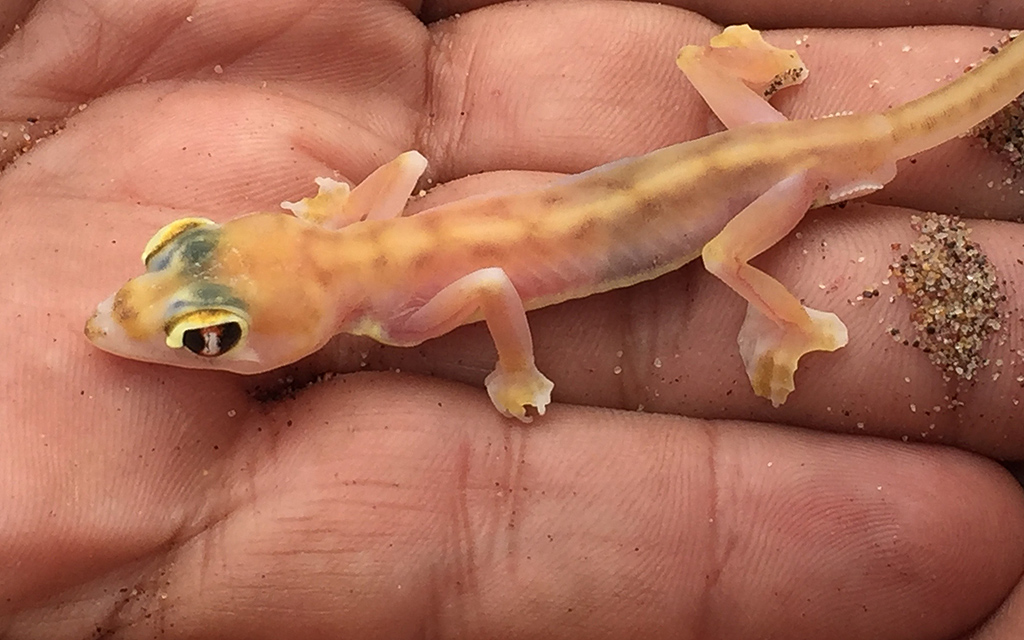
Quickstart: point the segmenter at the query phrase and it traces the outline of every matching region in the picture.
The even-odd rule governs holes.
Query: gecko
[[[653,279],[700,258],[707,270],[749,302],[736,342],[754,393],[780,406],[793,390],[798,361],[807,352],[836,350],[848,344],[847,328],[834,313],[805,307],[784,285],[748,262],[790,233],[810,208],[855,198],[880,189],[896,175],[896,162],[963,134],[1024,92],[1024,36],[973,69],[929,94],[879,113],[861,113],[790,121],[767,101],[776,90],[803,82],[809,72],[796,51],[773,47],[748,25],[730,26],[705,45],[686,45],[675,62],[726,128],[720,132],[610,163],[527,190],[486,193],[449,202],[412,215],[402,215],[427,162],[417,151],[406,151],[355,185],[319,177],[317,195],[281,205],[291,212],[256,212],[220,224],[200,216],[175,220],[154,234],[141,255],[146,270],[97,306],[84,331],[98,348],[128,358],[170,365],[253,374],[280,367],[315,352],[339,333],[366,336],[386,345],[414,346],[469,323],[484,321],[496,347],[497,363],[484,382],[490,399],[502,414],[528,422],[550,405],[553,383],[537,369],[527,311]]]

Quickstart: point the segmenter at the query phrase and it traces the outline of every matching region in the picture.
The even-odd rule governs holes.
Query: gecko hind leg
[[[460,278],[440,291],[425,304],[397,324],[386,329],[388,342],[415,344],[444,334],[474,318],[483,316],[498,352],[498,359],[495,370],[486,377],[485,384],[492,403],[504,415],[529,423],[532,419],[526,412],[526,406],[533,406],[539,415],[544,415],[554,384],[535,367],[532,340],[522,300],[504,270],[493,267],[478,270]]]
[[[682,48],[677,57],[677,64],[723,124],[730,128],[757,122],[777,122],[786,120],[785,116],[768,103],[767,99],[780,89],[801,83],[809,72],[796,51],[777,48],[764,41],[760,33],[746,25],[728,26],[721,34],[712,38],[707,46],[688,45]]]
[[[782,405],[794,387],[794,374],[802,355],[814,351],[833,351],[847,344],[847,328],[836,315],[805,307],[777,280],[748,264],[749,260],[766,250],[788,234],[798,223],[813,200],[814,193],[805,171],[782,180],[755,200],[729,222],[724,229],[703,248],[702,256],[706,269],[748,301],[748,311],[738,336],[740,352],[754,392],[759,396],[770,399],[774,406]]]
[[[307,197],[297,202],[282,202],[281,206],[303,219],[326,228],[338,229],[363,220],[384,219],[400,216],[408,201],[411,192],[427,166],[427,160],[417,151],[407,151],[375,170],[353,189],[346,183],[323,177],[317,178],[318,194],[313,197]]]

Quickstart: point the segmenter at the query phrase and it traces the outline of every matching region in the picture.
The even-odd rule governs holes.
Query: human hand
[[[90,347],[80,331],[94,304],[139,269],[138,255],[149,236],[167,221],[193,213],[223,219],[312,193],[312,178],[334,172],[355,181],[400,151],[416,147],[430,159],[435,183],[487,171],[436,190],[415,206],[489,189],[537,181],[706,133],[707,111],[673,65],[681,44],[706,41],[718,28],[682,10],[637,3],[537,3],[491,7],[426,27],[405,8],[385,2],[147,2],[40,2],[0,53],[0,130],[35,137],[71,112],[66,129],[24,154],[0,176],[1,350],[0,628],[10,638],[145,637],[484,637],[959,638],[1004,604],[979,638],[1016,638],[1024,622],[1021,588],[1024,506],[1020,488],[990,457],[1021,458],[1019,347],[1021,224],[974,221],[975,233],[1008,283],[1009,342],[991,347],[1007,364],[999,379],[963,388],[959,410],[930,412],[951,391],[921,353],[895,345],[883,332],[907,313],[899,304],[845,302],[884,277],[889,243],[909,241],[908,211],[867,204],[811,214],[800,233],[761,262],[813,306],[838,312],[852,329],[848,348],[806,358],[790,401],[778,411],[751,394],[734,343],[745,303],[695,265],[656,281],[530,314],[540,368],[556,382],[555,405],[543,419],[525,427],[496,415],[480,383],[495,359],[485,329],[474,325],[412,350],[389,349],[345,337],[295,366],[256,378],[166,368],[113,358]],[[809,83],[776,101],[793,118],[846,109],[874,110],[922,94],[972,61],[993,38],[987,30],[953,29],[855,33],[803,30],[768,36],[779,46],[810,35],[800,53],[812,69]],[[873,201],[1011,219],[1021,211],[1017,188],[987,188],[1008,176],[1003,163],[959,140],[921,158]],[[893,11],[879,22],[908,25],[938,16]],[[769,23],[765,8],[721,19]],[[450,3],[421,9],[434,17],[463,9]],[[996,21],[1007,27],[1024,23],[1020,7]],[[378,371],[343,375],[305,387],[322,372]],[[6,3],[0,16],[24,13],[31,4]],[[979,3],[959,2],[958,10],[971,17]]]

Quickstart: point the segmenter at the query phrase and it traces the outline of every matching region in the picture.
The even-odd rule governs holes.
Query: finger
[[[76,592],[84,605],[80,615],[62,622],[68,636],[99,619],[105,631],[151,634],[158,628],[181,637],[285,637],[289,628],[327,637],[394,637],[428,629],[434,637],[748,637],[910,638],[947,637],[972,627],[1007,594],[1022,572],[1024,511],[1019,488],[997,465],[948,450],[736,423],[700,421],[556,407],[543,428],[510,428],[481,397],[449,384],[418,378],[343,376],[248,420],[246,443],[226,454],[236,472],[221,489],[186,503],[204,530],[174,540],[163,557],[129,583],[125,571],[114,571]],[[37,621],[55,613],[44,606],[31,615]]]
[[[435,59],[432,112],[436,113],[422,144],[441,181],[483,171],[515,168],[573,173],[599,164],[707,134],[708,109],[676,69],[673,55],[684,43],[705,42],[720,28],[690,13],[658,5],[617,3],[559,5],[500,5],[434,27],[448,55]],[[966,65],[978,61],[999,36],[988,29],[936,28],[846,32],[807,30],[766,34],[767,40],[781,47],[797,47],[812,73],[807,83],[780,96],[777,102],[786,114],[797,119],[849,111],[875,112],[911,100],[961,75]],[[903,165],[898,177],[880,196],[884,202],[925,209],[936,208],[975,216],[1016,217],[1024,203],[1024,191],[1003,159],[982,149],[978,140],[963,139],[950,142]]]
[[[43,4],[10,39],[0,58],[0,131],[0,166],[76,119],[97,100],[114,116],[127,138],[105,141],[126,153],[138,148],[165,157],[165,150],[188,146],[189,136],[171,139],[163,130],[146,131],[154,120],[174,114],[190,129],[223,140],[225,126],[237,142],[272,131],[275,123],[259,122],[263,129],[241,127],[248,112],[261,109],[268,98],[284,105],[345,113],[362,128],[369,123],[386,131],[396,126],[380,96],[394,98],[417,94],[423,80],[422,55],[428,34],[400,3],[360,0],[327,3],[307,0],[293,2],[216,0],[198,5],[178,0],[157,0],[141,5],[123,0],[100,0],[84,5],[74,0],[59,0]],[[232,94],[249,100],[210,103],[202,110],[181,108],[178,92],[196,88],[200,86],[234,87]],[[124,87],[131,87],[110,105],[100,100]],[[282,149],[295,151],[296,143],[275,135]],[[140,93],[153,99],[143,105],[133,98]],[[315,125],[309,124],[308,137],[316,139]],[[201,148],[198,135],[190,149]],[[303,90],[309,84],[316,85],[317,91]],[[134,128],[141,137],[132,139]]]
[[[54,116],[66,115],[65,109],[124,85],[198,77],[219,82],[295,80],[292,70],[298,62],[310,65],[302,70],[308,79],[352,81],[370,71],[365,61],[351,55],[364,49],[369,31],[384,22],[404,30],[404,35],[421,28],[399,4],[367,0],[346,0],[330,3],[303,0],[282,4],[267,0],[252,2],[217,0],[199,5],[175,0],[155,0],[140,8],[124,0],[99,0],[84,7],[72,0],[58,0],[46,3],[19,28],[8,45],[12,52],[1,60],[0,76],[10,91],[5,94],[4,109],[33,111]],[[377,49],[377,59],[406,54],[419,43],[387,38]],[[116,47],[109,47],[107,39],[114,30],[120,34]]]
[[[939,5],[878,2],[867,5],[836,5],[826,6],[813,0],[778,2],[767,0],[720,2],[684,2],[676,0],[664,3],[697,12],[720,24],[738,24],[749,23],[759,28],[779,29],[817,27],[840,28],[895,27],[910,25],[982,25],[1005,28],[1007,24],[1024,23],[1024,14],[1019,3],[1009,0],[982,4],[974,0],[960,0]],[[424,3],[421,14],[425,20],[433,21],[460,15],[497,3],[490,0],[438,0]]]

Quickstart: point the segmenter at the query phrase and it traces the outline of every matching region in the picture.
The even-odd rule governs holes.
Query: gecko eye
[[[183,343],[186,348],[198,355],[209,357],[215,357],[230,350],[240,341],[242,333],[241,327],[236,321],[222,324],[187,330],[183,333]]]
[[[228,352],[241,343],[247,332],[248,324],[244,318],[231,311],[220,309],[200,309],[173,319],[166,328],[167,337],[166,342],[170,348],[185,348],[198,355],[206,357],[216,357]]]

